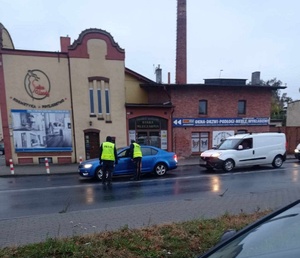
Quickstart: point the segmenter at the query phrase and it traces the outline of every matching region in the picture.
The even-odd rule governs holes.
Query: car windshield
[[[263,223],[238,237],[211,255],[206,257],[212,258],[221,257],[235,257],[239,258],[254,257],[274,258],[275,257],[299,257],[300,251],[300,206],[299,204],[290,211],[288,210]]]
[[[240,141],[242,140],[240,139],[227,139],[225,140],[216,148],[222,150],[231,149],[235,149]]]

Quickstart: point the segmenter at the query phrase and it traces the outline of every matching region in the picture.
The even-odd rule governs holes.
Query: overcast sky
[[[300,85],[300,32],[300,0],[187,0],[187,83],[204,83],[204,79],[213,78],[235,78],[251,80],[251,72],[260,71],[262,80],[266,81],[275,78],[282,81],[288,87],[280,93],[285,93],[294,100],[300,99],[299,89]],[[0,21],[9,32],[16,49],[51,51],[60,51],[60,36],[71,36],[71,42],[77,39],[79,35],[84,29],[97,28],[108,31],[120,46],[125,49],[126,57],[125,63],[126,67],[155,81],[155,69],[159,64],[162,69],[162,82],[167,83],[168,71],[171,75],[171,83],[175,83],[176,31],[176,22],[177,0],[87,0],[83,1],[65,0],[0,0]]]

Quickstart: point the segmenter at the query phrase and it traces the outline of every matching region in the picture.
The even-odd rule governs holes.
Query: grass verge
[[[126,227],[114,232],[107,232],[85,236],[75,236],[70,238],[60,239],[49,238],[46,242],[18,247],[0,249],[0,257],[7,258],[18,257],[42,258],[63,258],[70,257],[81,258],[94,257],[109,258],[113,257],[122,258],[136,258],[140,257],[147,258],[162,257],[183,258],[196,257],[202,254],[217,243],[225,230],[232,229],[239,230],[258,219],[270,213],[270,209],[265,211],[260,211],[250,214],[245,214],[231,215],[227,214],[215,219],[200,219],[186,222],[167,224],[149,227],[141,229],[130,229]]]

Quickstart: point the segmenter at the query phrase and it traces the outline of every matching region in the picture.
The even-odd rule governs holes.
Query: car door
[[[141,146],[142,154],[143,155],[142,160],[142,172],[152,172],[156,163],[157,157],[157,150],[154,149],[149,146]]]
[[[118,163],[115,168],[115,174],[132,174],[134,171],[134,165],[131,159],[129,151],[131,149],[127,148],[118,153]]]
[[[252,138],[247,138],[249,139],[245,139],[238,145],[244,147],[241,149],[238,148],[237,152],[236,153],[238,154],[236,154],[238,158],[238,166],[247,166],[256,165],[255,154],[253,147],[253,142]]]

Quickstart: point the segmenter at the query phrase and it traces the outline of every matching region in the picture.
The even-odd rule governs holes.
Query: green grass
[[[66,257],[85,258],[95,257],[108,258],[114,257],[121,258],[136,258],[140,257],[147,258],[162,258],[166,257],[179,258],[183,258],[196,257],[202,254],[218,242],[223,232],[229,229],[234,229],[238,230],[271,212],[269,209],[265,211],[257,211],[252,214],[247,214],[231,215],[227,214],[215,219],[202,219],[179,223],[168,224],[149,227],[141,229],[130,229],[126,227],[114,232],[105,232],[82,237],[78,236],[62,239],[55,239],[49,238],[46,242],[18,247],[0,249],[0,257],[5,258],[21,257],[36,258],[68,258]]]

